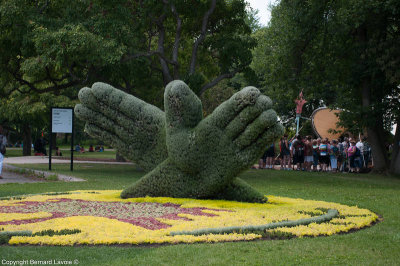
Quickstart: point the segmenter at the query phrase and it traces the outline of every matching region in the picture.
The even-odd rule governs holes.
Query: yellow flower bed
[[[277,228],[269,231],[288,233],[298,237],[309,236],[330,235],[368,226],[378,219],[377,215],[371,211],[353,206],[347,206],[335,203],[272,196],[268,196],[269,202],[265,204],[244,203],[215,200],[206,200],[163,198],[145,198],[123,199],[119,197],[121,191],[111,190],[105,191],[75,191],[65,195],[38,195],[16,200],[6,200],[0,201],[0,227],[7,231],[30,231],[34,233],[46,230],[60,231],[64,229],[80,229],[79,233],[66,235],[42,236],[12,236],[8,244],[72,245],[79,244],[137,244],[213,242],[261,239],[261,235],[254,233],[211,234],[198,236],[186,235],[171,236],[170,232],[185,231],[192,231],[198,229],[237,226],[262,225],[280,221],[302,219],[324,214],[326,209],[335,209],[339,211],[339,216],[328,222],[319,224],[312,223],[306,226],[299,226],[287,228]],[[68,215],[64,214],[58,217],[57,211],[65,212],[61,209],[52,212],[22,213],[11,212],[23,206],[25,212],[29,211],[30,206],[39,206],[43,208],[69,208]],[[134,208],[127,213],[133,215],[125,217],[124,211],[126,207]],[[106,211],[97,209],[96,204],[108,207]],[[135,211],[140,211],[141,215],[135,216]],[[117,212],[118,207],[123,211]],[[197,211],[190,212],[191,208]],[[90,216],[86,213],[95,213]]]

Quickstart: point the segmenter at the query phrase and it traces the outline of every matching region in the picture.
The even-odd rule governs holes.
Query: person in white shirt
[[[356,144],[356,147],[360,150],[360,154],[361,166],[365,165],[364,164],[363,151],[364,153],[364,145],[361,138],[360,139]]]
[[[363,153],[363,148],[364,146],[362,140],[361,139],[356,143],[356,147],[361,151],[359,152]]]

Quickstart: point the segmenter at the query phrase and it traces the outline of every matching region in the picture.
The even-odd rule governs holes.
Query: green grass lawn
[[[400,179],[395,177],[385,177],[376,175],[332,174],[261,170],[248,170],[240,176],[265,194],[307,199],[330,201],[348,205],[354,205],[374,211],[383,217],[383,221],[369,228],[352,233],[325,237],[267,241],[238,242],[211,244],[190,244],[151,246],[91,246],[69,247],[28,246],[0,246],[0,260],[78,260],[81,265],[269,265],[284,264],[295,265],[326,264],[349,265],[400,265]],[[73,175],[87,179],[89,181],[73,183],[54,182],[35,184],[12,184],[0,185],[0,196],[83,189],[122,189],[141,177],[143,173],[128,165],[87,165],[75,164]],[[69,165],[56,165],[54,171],[70,175]],[[31,168],[47,170],[47,165],[30,165]]]

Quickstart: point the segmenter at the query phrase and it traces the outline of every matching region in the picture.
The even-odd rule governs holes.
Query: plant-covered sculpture
[[[249,168],[262,154],[267,144],[271,143],[283,132],[282,127],[277,121],[277,114],[271,109],[272,103],[268,97],[263,95],[255,87],[246,87],[216,108],[213,113],[203,119],[201,101],[184,82],[177,80],[166,85],[164,97],[165,112],[130,95],[103,83],[96,83],[90,88],[83,88],[79,94],[80,103],[75,108],[75,112],[78,117],[86,121],[86,131],[93,136],[109,143],[128,158],[150,172],[120,194],[122,198],[157,196],[224,199],[251,202],[266,202],[265,196],[252,188],[248,184],[236,177],[242,171]]]

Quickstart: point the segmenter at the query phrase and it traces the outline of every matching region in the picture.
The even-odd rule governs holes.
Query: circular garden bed
[[[243,203],[217,200],[204,200],[165,198],[145,198],[123,199],[119,197],[121,191],[107,190],[104,191],[76,191],[64,193],[51,193],[10,198],[3,198],[0,202],[0,243],[7,243],[12,245],[25,244],[45,245],[114,244],[135,244],[182,243],[235,241],[265,238],[283,238],[313,236],[326,236],[368,227],[378,220],[378,215],[366,209],[334,203],[272,196],[268,196],[268,204]]]

